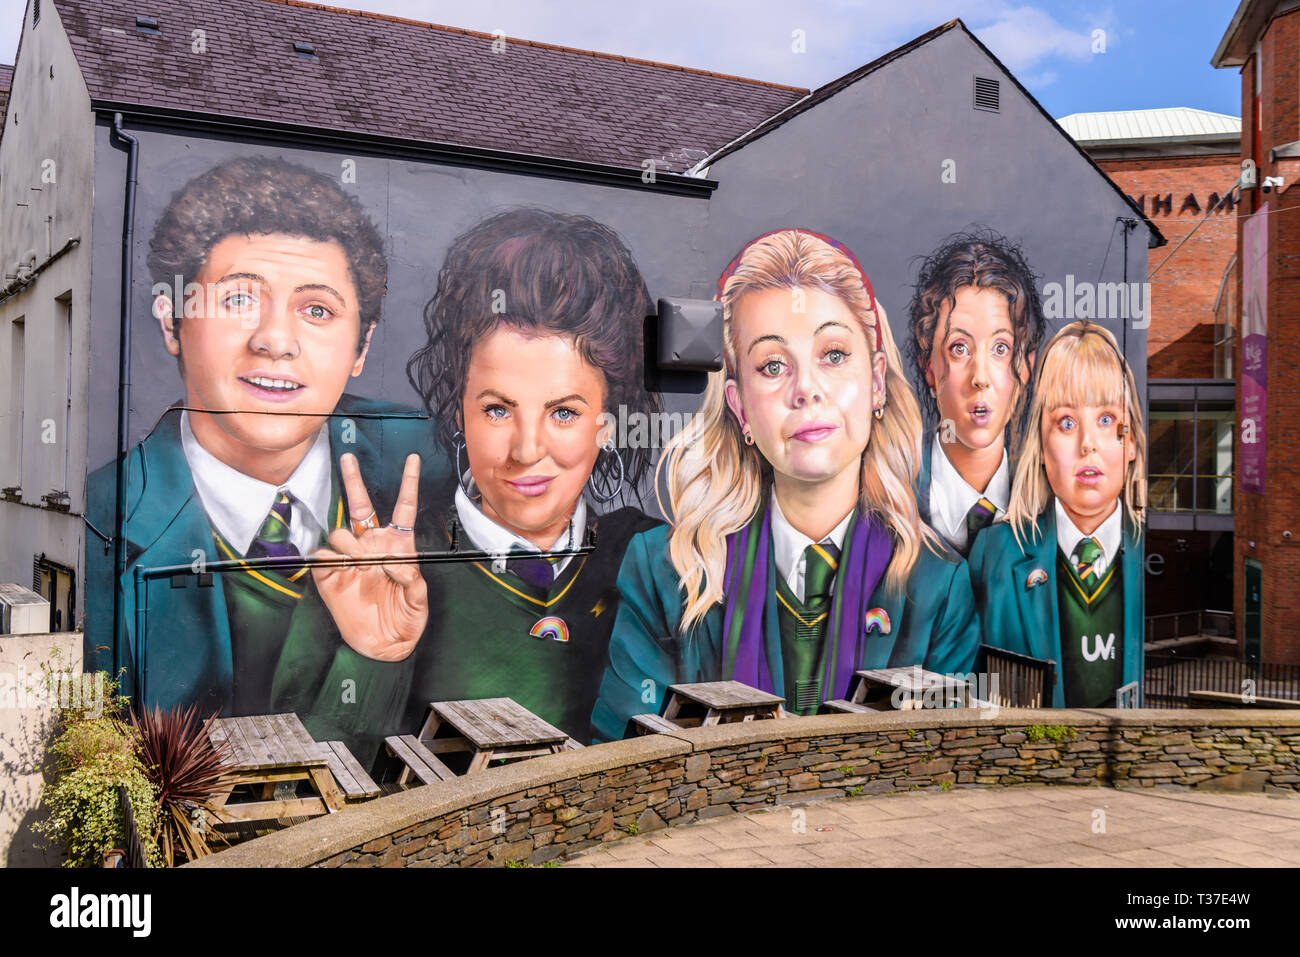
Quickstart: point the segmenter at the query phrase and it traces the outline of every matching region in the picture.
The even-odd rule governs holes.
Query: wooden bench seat
[[[670,733],[682,730],[681,726],[673,721],[652,713],[646,713],[633,716],[632,721],[636,727],[639,734]]]
[[[320,752],[327,762],[330,771],[343,792],[346,799],[350,801],[366,800],[380,796],[380,788],[358,762],[344,743],[340,741],[319,743]]]
[[[843,699],[835,699],[823,702],[823,707],[833,713],[875,713],[876,709],[860,704]]]
[[[398,784],[406,786],[412,773],[423,784],[430,784],[440,780],[448,780],[455,777],[455,773],[416,737],[408,734],[385,737],[385,745],[388,751],[405,765],[398,779]]]

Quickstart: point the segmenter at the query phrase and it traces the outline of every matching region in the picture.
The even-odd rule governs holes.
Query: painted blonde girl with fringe
[[[827,700],[845,696],[854,670],[917,664],[942,673],[969,672],[980,640],[966,565],[946,550],[919,517],[913,492],[921,418],[905,378],[892,334],[867,277],[849,250],[829,238],[799,228],[762,235],[742,249],[718,282],[724,317],[725,370],[711,374],[700,415],[671,442],[659,464],[667,488],[672,526],[643,532],[630,541],[619,576],[620,604],[610,644],[610,657],[591,722],[596,741],[622,738],[632,715],[660,710],[672,683],[733,679],[781,695],[792,713],[812,714]]]
[[[1114,707],[1120,688],[1141,688],[1143,661],[1143,577],[1142,532],[1145,497],[1146,447],[1142,411],[1132,374],[1109,330],[1091,322],[1074,322],[1057,332],[1040,356],[1025,442],[1020,452],[1007,516],[981,533],[970,555],[970,572],[988,644],[1056,663],[1054,707]]]

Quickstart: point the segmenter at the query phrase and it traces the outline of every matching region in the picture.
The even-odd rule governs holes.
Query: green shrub
[[[48,752],[46,767],[47,783],[42,791],[41,802],[50,816],[33,827],[45,838],[63,845],[67,867],[101,867],[103,851],[128,848],[129,838],[119,795],[119,786],[125,787],[148,863],[156,867],[161,861],[155,836],[158,830],[158,795],[139,756],[137,739],[131,727],[123,719],[123,703],[115,697],[116,683],[105,681],[104,712],[95,718],[83,711],[64,709],[60,714],[57,735]]]

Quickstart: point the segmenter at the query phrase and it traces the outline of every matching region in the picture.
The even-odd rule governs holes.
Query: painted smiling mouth
[[[986,403],[980,402],[974,405],[971,410],[971,416],[976,419],[985,419],[991,417],[991,409]]]
[[[273,392],[289,393],[306,388],[303,384],[291,380],[281,379],[257,375],[255,376],[240,376],[240,380],[261,389]]]
[[[1077,476],[1083,479],[1096,479],[1102,477],[1104,473],[1103,473],[1098,469],[1091,467],[1078,470]]]

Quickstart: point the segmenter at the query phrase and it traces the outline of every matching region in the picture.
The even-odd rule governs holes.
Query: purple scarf
[[[767,585],[772,575],[771,544],[771,506],[737,533],[728,536],[722,662],[725,676],[774,694],[774,685],[765,653],[765,625],[768,599],[775,600]],[[876,516],[856,514],[851,524],[836,579],[827,641],[831,642],[827,655],[826,698],[846,696],[851,678],[858,667],[866,637],[865,617],[871,597],[892,558],[892,542],[887,529]],[[735,665],[730,675],[725,675],[726,663],[734,655]],[[779,635],[770,636],[779,644]]]

